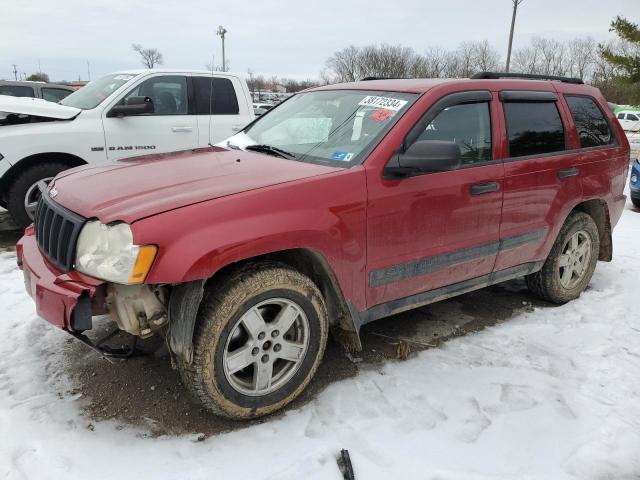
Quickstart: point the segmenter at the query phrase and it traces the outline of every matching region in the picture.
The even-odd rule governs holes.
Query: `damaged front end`
[[[157,333],[163,333],[166,329],[168,322],[168,287],[142,284],[135,285],[108,284],[106,288],[107,293],[105,300],[106,306],[112,319],[117,325],[120,330],[141,338],[147,338]]]

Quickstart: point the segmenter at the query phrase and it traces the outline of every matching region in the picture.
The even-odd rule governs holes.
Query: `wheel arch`
[[[0,201],[5,207],[6,203],[6,196],[10,186],[13,182],[22,172],[35,165],[45,162],[57,162],[66,164],[71,168],[87,164],[85,160],[75,155],[64,152],[45,152],[28,156],[14,163],[0,179]]]
[[[193,348],[193,336],[197,319],[197,308],[185,308],[185,305],[201,302],[204,285],[225,281],[233,272],[249,264],[274,263],[285,265],[309,277],[317,286],[324,298],[329,318],[329,324],[336,339],[347,351],[360,351],[362,347],[359,336],[358,325],[352,314],[353,309],[345,298],[336,276],[329,263],[320,252],[310,248],[294,248],[246,258],[229,264],[216,271],[209,279],[187,282],[174,287],[170,299],[170,311],[169,344],[174,354],[181,356],[184,361],[191,364]]]
[[[609,211],[607,204],[603,199],[591,199],[578,204],[574,208],[571,212],[578,211],[588,214],[593,219],[597,226],[599,234],[600,246],[598,260],[609,262],[612,260],[613,249],[612,238],[612,230]]]

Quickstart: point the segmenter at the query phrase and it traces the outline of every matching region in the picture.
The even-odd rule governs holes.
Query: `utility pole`
[[[220,25],[217,30],[216,34],[220,36],[222,41],[222,71],[225,72],[226,70],[226,66],[225,45],[225,35],[228,31],[221,25]]]
[[[17,65],[15,64],[13,64],[13,68],[14,78],[16,82],[18,79]]]
[[[506,62],[506,72],[508,73],[510,69],[510,63],[514,30],[517,12],[517,7],[525,0],[512,0],[513,6],[513,11],[510,31],[508,49],[507,57]]]
[[[90,63],[87,59],[87,73],[88,77],[87,80],[89,81],[91,80],[90,67]]]

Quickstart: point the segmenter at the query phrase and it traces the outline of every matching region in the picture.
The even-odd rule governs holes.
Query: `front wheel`
[[[636,198],[632,197],[631,199],[632,203],[633,204],[635,208],[640,209],[640,197]]]
[[[199,310],[194,341],[194,356],[192,364],[180,363],[179,370],[186,386],[211,412],[234,419],[254,418],[274,412],[289,403],[301,393],[314,375],[323,355],[327,340],[328,324],[324,301],[316,285],[307,277],[284,265],[270,263],[243,268],[216,286],[207,288]]]
[[[548,257],[540,271],[526,277],[527,286],[533,293],[545,300],[559,304],[563,304],[578,297],[587,286],[591,279],[598,259],[600,246],[598,229],[592,217],[582,212],[575,212],[568,217],[561,229]]]
[[[14,221],[20,228],[24,228],[32,223],[36,207],[40,197],[40,188],[44,188],[58,173],[69,168],[69,166],[65,164],[57,162],[47,162],[34,165],[20,173],[15,179],[11,185],[8,192],[7,209]]]

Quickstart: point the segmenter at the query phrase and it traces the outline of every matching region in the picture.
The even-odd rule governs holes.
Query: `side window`
[[[633,114],[627,114],[627,120],[636,121],[640,120],[639,119],[638,116],[637,116]]]
[[[571,112],[580,140],[580,146],[584,148],[611,144],[614,140],[608,123],[601,110],[592,98],[581,96],[566,96],[565,98]]]
[[[474,103],[455,105],[444,109],[430,122],[417,140],[443,140],[455,142],[460,149],[463,164],[473,164],[492,160],[492,151],[490,109],[488,101],[479,103]]]
[[[196,107],[196,113],[199,115],[209,115],[210,113],[216,115],[233,115],[239,113],[239,105],[235,90],[232,81],[226,78],[212,77],[193,77],[195,89]]]
[[[625,118],[625,114],[623,113],[619,113],[617,116],[618,119],[623,119]]]
[[[0,95],[3,95],[19,97],[35,97],[34,91],[32,87],[15,85],[0,85]]]
[[[57,102],[61,100],[73,92],[64,89],[54,88],[41,88],[43,99],[49,101],[53,102]]]
[[[509,143],[509,157],[517,157],[556,152],[565,150],[565,131],[555,102],[538,102],[514,101],[503,103],[505,114],[507,131]]]
[[[124,97],[124,103],[129,97],[142,96],[150,97],[154,105],[154,111],[153,115],[186,115],[188,112],[188,105],[187,84],[186,77],[182,76],[161,76],[150,78],[137,86]]]

